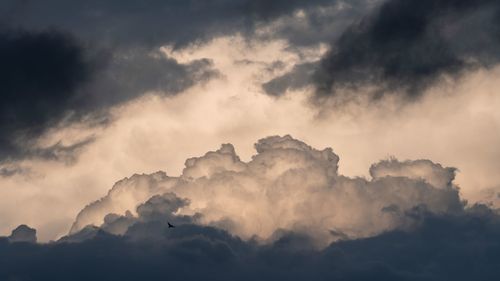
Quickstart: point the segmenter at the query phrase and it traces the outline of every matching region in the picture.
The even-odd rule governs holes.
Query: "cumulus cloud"
[[[169,177],[163,171],[147,175],[135,175],[117,182],[105,197],[87,206],[78,216],[71,233],[57,241],[44,244],[13,243],[12,238],[0,238],[0,260],[4,261],[0,271],[0,279],[68,280],[145,280],[196,280],[208,277],[219,280],[328,280],[440,280],[448,278],[455,280],[490,280],[498,275],[500,222],[499,212],[484,205],[465,206],[460,200],[458,190],[454,183],[455,170],[427,160],[401,161],[392,158],[375,163],[370,169],[371,179],[351,178],[339,174],[339,158],[331,148],[316,149],[288,135],[263,138],[255,144],[256,154],[247,162],[241,160],[231,144],[223,144],[219,150],[208,152],[202,156],[187,159],[183,173],[177,177]],[[26,233],[33,237],[34,230],[21,225],[11,237]],[[169,229],[169,222],[177,227]]]
[[[130,1],[5,1],[0,1],[0,76],[0,135],[1,227],[4,234],[22,221],[39,229],[21,225],[0,240],[0,280],[9,280],[275,280],[494,280],[498,274],[500,221],[498,211],[482,205],[469,206],[460,196],[457,182],[472,194],[485,187],[484,199],[498,200],[497,146],[496,71],[485,70],[498,63],[498,4],[492,0],[468,1],[330,0],[298,1],[222,0],[150,1],[146,3]],[[315,86],[317,97],[337,97],[344,91],[365,97],[364,85],[375,89],[366,96],[377,97],[393,91],[411,99],[430,89],[425,98],[397,113],[388,107],[355,108],[361,114],[346,115],[355,104],[318,119],[316,110],[303,103]],[[441,89],[429,88],[444,77],[458,78],[470,68],[479,72],[474,81],[459,85],[448,100]],[[104,196],[79,212],[68,235],[57,241],[40,244],[63,234],[85,202]],[[273,136],[257,141],[253,155],[248,142],[261,135],[293,133],[306,143],[288,136]],[[106,193],[114,180],[137,171],[153,171],[166,166],[168,173],[137,174],[119,181]],[[289,91],[301,90],[305,94],[276,99],[261,94],[262,86],[267,93],[277,97]],[[388,158],[367,168],[373,161],[396,154],[407,161]],[[222,141],[232,142],[203,155]]]
[[[255,145],[257,153],[249,162],[241,161],[231,144],[223,144],[219,150],[208,152],[204,156],[187,159],[182,175],[172,178],[162,172],[146,175],[136,175],[118,182],[105,197],[85,207],[78,215],[70,233],[75,234],[89,224],[111,229],[113,234],[125,234],[128,226],[133,224],[134,220],[144,221],[153,214],[174,214],[184,216],[195,216],[198,224],[216,226],[245,239],[257,238],[263,241],[270,239],[278,231],[291,231],[313,237],[317,245],[325,245],[340,238],[355,238],[366,237],[406,225],[405,212],[417,207],[424,207],[427,211],[437,214],[455,213],[463,210],[463,204],[460,200],[458,189],[453,183],[455,172],[454,168],[446,168],[427,160],[400,162],[394,159],[373,165],[370,171],[373,179],[351,178],[337,174],[339,158],[330,147],[319,150],[288,136],[273,136],[259,140]],[[165,215],[166,220],[178,221],[177,217]]]
[[[148,175],[134,175],[130,178],[126,178],[116,183],[106,196],[97,201],[90,204],[83,211],[79,213],[75,222],[72,227],[70,233],[77,232],[89,224],[95,223],[94,219],[97,217],[101,219],[101,224],[107,214],[114,213],[124,214],[129,210],[134,211],[138,204],[144,202],[154,195],[161,194],[165,187],[176,184],[178,179],[167,177],[163,171]]]
[[[390,177],[405,177],[413,179],[422,179],[437,188],[443,189],[452,187],[455,176],[456,169],[451,167],[443,167],[439,164],[433,162],[429,160],[423,160],[407,161],[401,162],[395,159],[381,161],[371,166],[369,171],[372,178],[377,179],[389,176]]]

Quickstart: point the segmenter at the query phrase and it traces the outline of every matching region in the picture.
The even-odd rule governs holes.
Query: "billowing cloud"
[[[212,80],[205,84],[196,85],[183,94],[169,97],[148,95],[112,110],[114,123],[100,129],[75,125],[63,130],[54,130],[44,141],[44,147],[48,148],[62,139],[54,154],[63,159],[72,159],[63,148],[94,133],[97,137],[90,143],[79,149],[79,157],[69,166],[61,162],[32,159],[2,167],[2,173],[8,176],[1,179],[1,233],[8,236],[11,229],[22,223],[35,227],[40,241],[49,241],[66,234],[79,211],[88,203],[103,196],[117,180],[136,173],[150,173],[162,168],[170,176],[180,176],[185,158],[217,148],[220,143],[229,142],[233,144],[242,160],[248,162],[254,151],[252,144],[259,137],[276,134],[291,134],[317,148],[332,147],[341,158],[339,170],[340,174],[351,177],[360,176],[370,178],[369,167],[381,159],[389,159],[393,155],[400,159],[431,159],[446,166],[457,167],[455,184],[459,185],[462,198],[470,202],[498,203],[498,174],[496,170],[500,158],[496,144],[500,138],[498,127],[498,106],[500,101],[496,93],[498,68],[493,71],[481,70],[463,79],[448,92],[438,87],[418,102],[396,111],[387,106],[364,108],[343,108],[317,119],[313,108],[305,106],[301,94],[276,99],[260,95],[258,85],[267,77],[260,72],[279,57],[286,67],[291,67],[298,58],[285,50],[286,43],[272,41],[264,45],[246,46],[240,39],[224,38],[207,45],[176,52],[174,57],[180,64],[206,57],[213,58],[214,66],[225,78]],[[235,63],[245,58],[256,63],[249,64]]]
[[[260,140],[256,145],[257,153],[248,164],[239,160],[230,144],[224,144],[219,150],[187,160],[183,175],[173,180],[161,172],[150,175],[137,175],[118,182],[106,197],[90,205],[79,215],[127,202],[118,198],[139,202],[131,198],[155,190],[160,194],[153,195],[137,206],[135,215],[128,211],[123,215],[107,214],[101,227],[88,226],[55,242],[44,244],[26,244],[27,240],[0,239],[0,257],[5,266],[0,268],[0,277],[7,279],[65,280],[71,276],[74,280],[85,280],[91,277],[98,280],[162,280],[167,277],[173,280],[192,280],[208,276],[218,280],[274,280],[278,279],[297,280],[339,279],[358,280],[439,280],[451,277],[455,280],[489,280],[498,274],[500,216],[498,212],[483,205],[465,207],[459,202],[456,188],[453,184],[455,170],[424,160],[399,162],[394,159],[379,162],[371,167],[372,180],[350,179],[337,174],[339,158],[329,148],[318,150],[288,136],[280,137],[275,136]],[[319,195],[297,200],[299,205],[316,204],[334,212],[338,203],[343,200],[343,210],[353,226],[360,222],[356,212],[370,204],[382,206],[391,203],[379,210],[371,207],[370,222],[364,221],[363,227],[372,228],[371,223],[381,223],[379,218],[389,215],[398,217],[398,222],[391,227],[360,237],[353,236],[340,224],[328,231],[333,243],[324,243],[318,249],[317,236],[313,231],[302,228],[278,228],[265,241],[256,236],[244,238],[234,234],[235,227],[243,222],[234,220],[235,215],[227,215],[225,221],[207,225],[203,218],[212,211],[207,207],[198,209],[201,213],[183,214],[199,198],[187,199],[177,196],[182,188],[203,188],[203,192],[214,202],[225,193],[226,199],[237,200],[235,193],[252,193],[243,186],[236,186],[236,179],[243,177],[247,186],[252,186],[251,177],[259,177],[259,184],[273,179],[273,184],[259,193],[273,193],[275,188],[273,207],[279,210],[279,205],[291,197],[297,197],[295,179],[302,174],[315,184],[302,186],[307,192]],[[329,188],[341,199],[323,198],[333,196],[311,179],[322,174],[330,176]],[[324,226],[329,223],[317,209],[310,209],[311,213],[303,216],[307,219],[319,219]],[[12,233],[28,232],[32,235],[35,230],[21,226]],[[241,214],[248,210],[243,201],[237,201]],[[261,211],[271,217],[275,211],[264,209],[252,202]],[[161,181],[169,182],[172,188],[161,188]],[[231,210],[230,200],[220,207]],[[286,219],[285,210],[280,210],[280,219]],[[361,188],[356,187],[357,180],[364,182]],[[287,204],[290,210],[298,209],[292,204]],[[180,182],[181,187],[172,184],[172,180]],[[285,193],[283,183],[289,188]],[[391,199],[388,192],[394,193]],[[229,193],[228,186],[233,186]]]
[[[440,214],[459,212],[463,208],[457,188],[453,183],[456,171],[452,168],[446,168],[427,160],[400,162],[394,159],[376,164],[370,169],[372,180],[346,177],[338,174],[338,156],[329,148],[318,150],[287,135],[283,137],[275,136],[262,139],[255,145],[257,152],[249,162],[241,161],[231,144],[223,144],[219,150],[208,152],[204,156],[187,159],[181,177],[170,177],[162,172],[146,175],[137,175],[118,181],[105,197],[89,205],[80,212],[71,230],[72,235],[91,223],[116,234],[124,234],[128,228],[122,225],[132,225],[135,215],[140,221],[157,213],[175,213],[180,215],[197,216],[197,222],[203,225],[217,226],[245,239],[256,237],[264,240],[269,239],[278,231],[283,230],[306,234],[314,238],[318,245],[326,245],[332,241],[343,237],[355,238],[366,237],[405,225],[404,213],[414,208],[424,206],[429,212]],[[164,220],[179,221],[175,218],[166,216]]]
[[[500,216],[493,206],[498,203],[500,121],[498,111],[498,28],[500,7],[495,1],[425,0],[315,0],[311,1],[257,0],[75,1],[48,0],[44,2],[0,0],[0,73],[4,78],[0,91],[0,231],[0,280],[282,280],[493,280],[498,276]],[[258,141],[252,151],[252,142],[259,137],[272,135]]]
[[[371,166],[369,172],[374,179],[386,177],[407,177],[413,179],[423,179],[435,187],[442,189],[453,187],[453,181],[455,177],[456,168],[447,167],[445,168],[438,164],[434,163],[429,160],[420,160],[399,162],[399,161],[395,159],[381,161]]]

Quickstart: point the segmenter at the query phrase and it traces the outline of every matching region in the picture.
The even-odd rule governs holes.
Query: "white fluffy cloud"
[[[247,162],[241,161],[231,144],[223,144],[219,150],[208,152],[204,156],[187,159],[183,173],[178,177],[170,177],[162,172],[146,175],[136,175],[119,181],[105,197],[89,205],[80,212],[72,228],[72,233],[76,233],[88,224],[100,226],[106,220],[107,225],[120,219],[139,217],[144,218],[144,209],[151,210],[157,201],[168,206],[160,208],[179,215],[200,215],[198,223],[217,226],[246,239],[256,236],[262,239],[270,239],[275,231],[286,230],[304,233],[316,238],[319,245],[324,245],[339,238],[354,238],[370,236],[404,225],[404,212],[423,205],[430,211],[436,213],[454,212],[462,209],[457,187],[453,183],[455,170],[426,160],[400,162],[394,159],[374,164],[371,169],[372,179],[346,177],[338,174],[339,157],[329,148],[319,150],[287,135],[269,137],[259,140],[255,146],[257,153]],[[171,194],[188,201],[178,202],[171,198],[153,197],[164,194]],[[107,230],[117,234],[123,234],[127,227],[114,227]],[[175,202],[174,206],[168,207],[169,202]]]

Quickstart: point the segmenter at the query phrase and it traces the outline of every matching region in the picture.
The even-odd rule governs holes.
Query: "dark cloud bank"
[[[145,3],[136,1],[23,1],[7,0],[0,2],[0,74],[5,82],[0,85],[0,159],[13,159],[25,156],[42,157],[32,150],[33,142],[49,128],[105,114],[108,108],[152,91],[168,95],[176,94],[196,84],[218,76],[210,60],[204,59],[182,64],[156,51],[159,46],[169,45],[178,48],[209,41],[220,36],[238,34],[251,39],[283,38],[288,41],[292,49],[324,42],[332,42],[330,51],[318,62],[295,66],[292,71],[263,85],[266,92],[277,97],[288,90],[312,86],[316,88],[317,97],[334,97],[344,89],[357,89],[364,86],[376,86],[373,96],[379,97],[389,92],[396,91],[411,99],[417,97],[426,89],[444,76],[459,77],[464,71],[476,67],[497,65],[500,30],[498,1],[425,0],[353,1],[319,0],[309,1],[214,0],[210,1],[149,1]],[[268,35],[256,35],[256,28],[273,24]],[[294,13],[301,10],[303,17],[294,17]]]
[[[157,193],[138,205],[136,215],[128,211],[123,214],[108,213],[99,227],[90,225],[57,241],[46,244],[36,244],[36,231],[23,225],[14,230],[11,236],[0,239],[0,279],[5,280],[218,280],[494,280],[500,273],[500,214],[484,205],[469,206],[458,197],[458,189],[453,184],[455,169],[443,167],[428,160],[421,160],[400,162],[394,159],[380,162],[372,166],[370,170],[373,180],[351,179],[336,174],[338,158],[330,149],[316,150],[289,136],[279,137],[275,136],[260,140],[256,146],[258,153],[249,163],[240,162],[229,144],[223,145],[220,150],[208,153],[201,157],[188,159],[182,179],[178,180],[157,173],[149,175],[137,175],[120,181],[106,197],[87,206],[81,213],[93,212],[98,208],[120,203],[109,198],[115,192],[131,198],[134,194],[144,194],[144,188],[153,188]],[[265,184],[265,177],[274,177],[274,183],[264,194],[280,188],[279,183],[286,183],[284,192],[279,192],[283,198],[296,197],[294,188],[320,194],[312,199],[300,199],[297,205],[288,205],[287,209],[303,211],[303,206],[310,206],[311,210],[324,203],[321,198],[331,196],[331,192],[340,198],[349,193],[340,202],[332,201],[327,208],[330,215],[335,215],[335,206],[340,204],[352,219],[352,226],[360,219],[355,213],[373,201],[382,200],[381,209],[371,210],[375,220],[388,214],[396,216],[398,224],[376,234],[352,239],[341,225],[324,225],[336,242],[319,247],[311,229],[289,228],[278,229],[265,241],[255,236],[248,239],[242,239],[226,230],[242,222],[228,220],[219,226],[202,224],[203,217],[210,214],[210,210],[204,209],[192,215],[180,215],[179,210],[197,202],[178,197],[173,191],[180,192],[171,185],[179,180],[183,188],[199,184],[206,192],[210,192],[210,182],[215,182],[224,190],[224,182],[238,187],[225,193],[227,197],[248,193],[247,186],[237,186],[237,179],[242,177],[250,186],[252,177]],[[324,191],[320,180],[310,186],[297,185],[289,179],[319,177],[323,168],[330,178]],[[312,220],[329,221],[318,213],[299,215]],[[363,228],[369,228],[372,222],[365,220]],[[277,198],[275,209],[280,209],[281,201]],[[360,190],[356,186],[356,182],[365,182]],[[261,175],[253,175],[251,169],[257,169]],[[394,193],[392,199],[384,194],[388,191]],[[162,187],[170,186],[171,191],[163,192]],[[168,222],[173,223],[176,228],[168,228]],[[409,197],[412,205],[406,206]],[[225,201],[228,208],[232,201]],[[159,186],[157,182],[167,180]]]
[[[371,238],[337,242],[322,250],[313,249],[307,236],[290,233],[284,234],[271,244],[261,245],[253,241],[246,242],[219,229],[199,226],[188,223],[179,225],[173,229],[167,229],[165,220],[154,220],[137,224],[124,236],[115,236],[94,229],[90,239],[79,242],[61,242],[43,245],[26,243],[12,243],[0,238],[0,279],[5,280],[196,280],[202,279],[217,280],[440,280],[495,280],[500,272],[498,265],[500,261],[500,217],[485,206],[476,206],[459,214],[443,216],[436,216],[419,209],[407,214],[417,224],[412,230],[394,230]]]
[[[310,10],[322,6],[328,6],[337,2],[333,0],[314,0],[310,1],[292,0],[210,0],[206,1],[194,0],[179,1],[175,0],[156,0],[145,2],[127,0],[123,1],[116,0],[102,1],[75,1],[71,3],[60,0],[51,0],[42,2],[6,0],[0,4],[0,10],[9,24],[26,28],[41,29],[55,26],[79,35],[87,40],[98,41],[104,44],[124,48],[136,46],[145,47],[161,46],[165,44],[173,44],[179,48],[195,42],[201,42],[220,36],[238,32],[249,35],[254,33],[258,24],[270,22],[282,16],[288,15],[299,9]]]
[[[314,65],[314,71],[311,71],[311,65],[296,66],[291,72],[264,84],[264,90],[271,95],[281,95],[288,89],[296,89],[311,85],[315,85],[317,97],[337,96],[343,90],[355,90],[365,86],[375,86],[375,90],[370,93],[376,98],[395,91],[410,100],[420,96],[424,90],[442,80],[443,77],[456,78],[468,70],[480,67],[488,67],[496,65],[500,58],[497,51],[500,44],[500,6],[498,1],[487,0],[473,1],[449,0],[387,0],[371,13],[349,27],[332,43],[330,51],[318,62]]]

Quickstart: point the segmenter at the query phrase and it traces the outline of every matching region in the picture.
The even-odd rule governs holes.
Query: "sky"
[[[492,280],[498,275],[500,220],[500,94],[500,55],[500,4],[492,0],[465,1],[461,0],[245,0],[61,1],[0,0],[0,233],[0,278],[4,280],[159,280],[195,280],[211,274],[215,280],[325,280]]]

